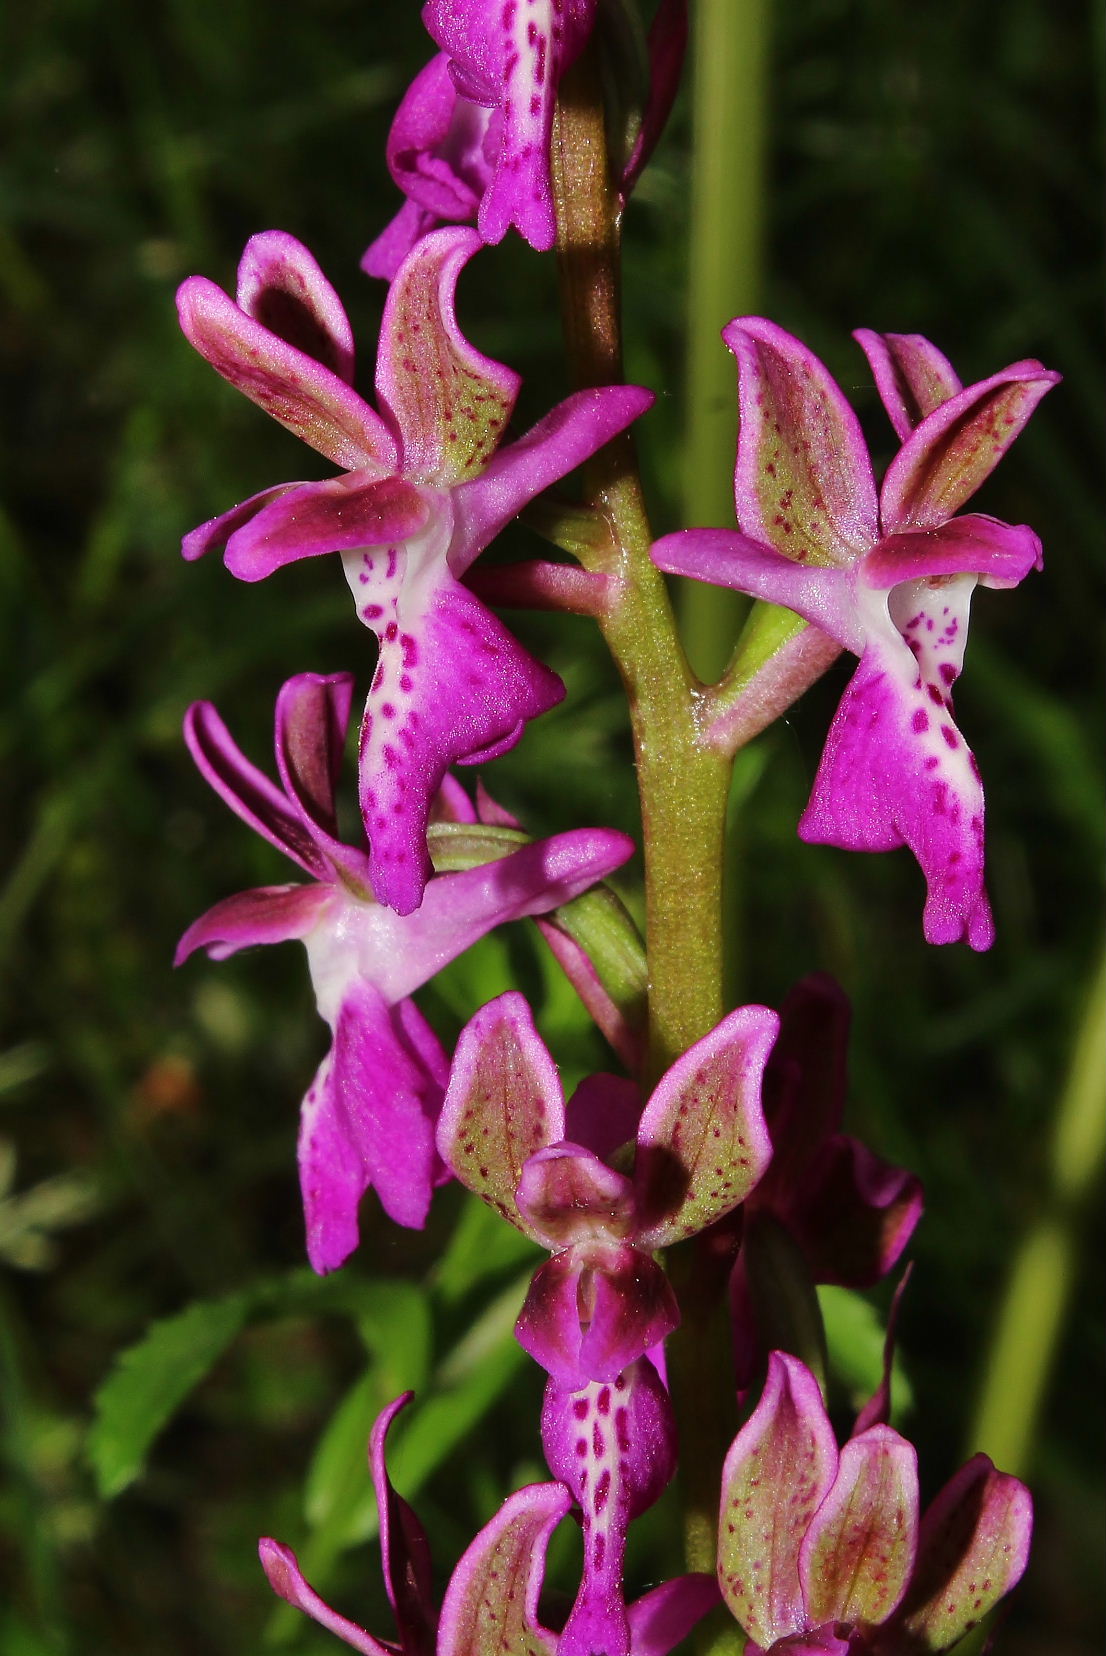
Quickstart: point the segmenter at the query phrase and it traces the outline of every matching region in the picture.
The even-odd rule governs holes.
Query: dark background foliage
[[[372,656],[333,570],[314,561],[246,589],[213,561],[186,569],[176,553],[182,531],[273,480],[306,474],[303,451],[193,357],[174,324],[173,287],[197,269],[228,285],[244,238],[276,225],[305,239],[348,301],[367,387],[383,289],[358,273],[359,253],[396,205],[382,152],[396,98],[427,51],[414,0],[322,0],[287,10],[249,0],[47,0],[8,16],[0,175],[3,703],[0,743],[6,792],[0,918],[4,1029],[0,1051],[0,1649],[8,1656],[149,1652],[229,1656],[273,1639],[298,1653],[335,1648],[320,1633],[277,1618],[253,1556],[256,1535],[326,1529],[325,1461],[304,1509],[303,1477],[341,1403],[328,1452],[347,1477],[323,1576],[349,1611],[388,1631],[373,1559],[339,1543],[366,1530],[360,1443],[372,1409],[415,1375],[474,1421],[465,1444],[426,1449],[421,1500],[440,1564],[455,1557],[510,1484],[541,1475],[535,1375],[501,1354],[498,1397],[465,1393],[464,1335],[520,1266],[483,1235],[436,1268],[458,1208],[449,1195],[425,1238],[396,1237],[366,1204],[364,1248],[333,1299],[305,1285],[293,1156],[296,1104],[323,1045],[296,949],[169,971],[174,941],[195,914],[229,891],[285,878],[278,857],[232,820],[190,769],[178,733],[189,700],[214,698],[251,754],[268,753],[274,691],[293,670],[371,670]],[[806,338],[854,393],[878,451],[888,438],[849,329],[858,325],[929,333],[970,380],[1030,354],[1065,373],[980,505],[1042,533],[1048,569],[1014,594],[981,594],[958,708],[989,783],[990,875],[1000,941],[988,956],[922,947],[920,878],[907,857],[863,858],[798,846],[793,833],[844,668],[741,759],[737,785],[748,806],[733,847],[744,996],[774,1003],[811,967],[835,971],[856,1002],[851,1125],[925,1178],[929,1203],[901,1333],[928,1493],[961,1458],[995,1310],[1013,1251],[1042,1209],[1042,1165],[1102,935],[1098,638],[1100,526],[1099,197],[1089,30],[1080,8],[1013,0],[1000,7],[805,0],[774,19],[765,310]],[[1035,1561],[1007,1627],[1005,1649],[1077,1656],[1098,1647],[1101,1228],[1086,1218],[1076,1286],[1030,1468],[1040,1513]],[[612,673],[588,624],[527,618],[518,626],[564,676],[570,696],[494,773],[495,790],[541,832],[586,821],[635,825],[625,726]],[[677,526],[688,122],[683,105],[627,217],[630,371],[662,394],[644,433],[658,530]],[[111,1503],[99,1500],[87,1461],[92,1392],[152,1319],[239,1289],[260,1294],[257,1309],[154,1446],[144,1474]],[[465,329],[526,374],[522,414],[540,412],[565,389],[549,263],[508,242],[461,285]],[[448,973],[426,1002],[446,1033],[519,971],[569,1072],[607,1062],[522,930]],[[663,1569],[664,1512],[643,1527],[642,1573]]]

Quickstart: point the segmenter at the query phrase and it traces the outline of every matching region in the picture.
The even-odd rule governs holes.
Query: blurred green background
[[[250,0],[46,0],[7,15],[0,168],[0,361],[4,370],[0,584],[3,623],[0,1148],[0,1649],[4,1656],[325,1652],[334,1641],[274,1608],[253,1551],[262,1532],[298,1546],[336,1603],[390,1635],[371,1549],[363,1436],[383,1399],[414,1383],[424,1401],[397,1452],[397,1482],[418,1495],[443,1572],[511,1485],[542,1474],[536,1422],[540,1382],[508,1337],[526,1249],[443,1198],[426,1236],[396,1235],[366,1202],[361,1254],[337,1279],[317,1285],[304,1271],[293,1153],[298,1100],[325,1045],[298,949],[169,969],[175,939],[221,895],[287,877],[279,857],[233,820],[192,771],[178,733],[189,700],[210,696],[259,762],[270,752],[272,698],[292,671],[353,669],[367,686],[373,656],[334,568],[308,561],[255,588],[178,558],[181,532],[269,482],[326,470],[194,357],[175,328],[174,285],[198,270],[229,286],[246,236],[278,225],[308,242],[344,296],[362,344],[360,384],[368,389],[383,289],[357,270],[362,249],[398,204],[382,159],[397,96],[428,53],[414,0],[320,0],[285,11]],[[1069,1133],[1062,1178],[1052,1146],[1073,1063],[1102,946],[1100,615],[1102,441],[1096,51],[1088,9],[1029,0],[890,8],[878,0],[805,0],[771,17],[759,305],[820,352],[856,400],[879,459],[890,441],[851,327],[926,332],[971,380],[1031,354],[1066,376],[980,498],[980,508],[1038,528],[1048,567],[1015,593],[981,593],[957,711],[988,782],[990,881],[1000,940],[987,956],[922,946],[920,878],[907,854],[870,859],[799,846],[794,834],[845,665],[740,759],[735,786],[733,906],[744,998],[776,1002],[807,969],[834,971],[856,1004],[850,1125],[883,1153],[920,1171],[929,1196],[900,1334],[927,1494],[968,1451],[1000,1301],[1026,1237],[1060,1236],[1055,1272],[1022,1294],[1013,1370],[1051,1365],[1043,1412],[1022,1466],[1038,1498],[1038,1547],[999,1648],[1078,1656],[1100,1647],[1102,1221],[1085,1199],[1100,1173],[1097,1130]],[[588,822],[636,826],[625,722],[612,672],[589,623],[518,617],[518,629],[565,677],[569,697],[487,779],[536,832]],[[626,217],[629,375],[660,393],[641,434],[657,532],[680,526],[691,119],[686,97]],[[460,315],[473,339],[524,372],[523,420],[566,391],[550,265],[512,239],[462,279]],[[447,1036],[490,994],[521,980],[569,1077],[611,1062],[521,927],[457,964],[424,1000]],[[164,1331],[112,1428],[90,1441],[112,1499],[101,1499],[89,1457],[92,1398],[120,1352],[197,1299],[215,1304]],[[635,1544],[639,1580],[663,1571],[670,1515],[662,1505]],[[841,1363],[871,1361],[846,1329]],[[1070,1291],[1054,1343],[1055,1283]],[[172,1414],[144,1461],[136,1442]]]

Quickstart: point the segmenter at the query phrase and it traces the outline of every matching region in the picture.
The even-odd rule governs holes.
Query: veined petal
[[[662,570],[730,588],[794,610],[843,645],[859,654],[863,647],[863,634],[855,609],[855,576],[852,570],[796,562],[762,542],[731,530],[691,529],[661,537],[650,549],[651,560]]]
[[[281,687],[276,704],[276,756],[278,771],[287,797],[299,808],[307,822],[332,838],[336,837],[335,791],[341,767],[352,702],[353,674],[343,673],[328,675],[305,673],[294,676]]]
[[[735,475],[735,498],[738,522],[744,533],[769,544],[790,559],[817,564],[848,565],[877,539],[877,500],[871,464],[856,416],[820,360],[788,332],[763,318],[747,317],[730,322],[721,334],[738,361],[740,422]]]
[[[404,1656],[434,1656],[437,1613],[433,1598],[433,1581],[430,1549],[423,1526],[406,1500],[396,1492],[387,1471],[386,1448],[387,1434],[397,1414],[411,1402],[413,1395],[409,1390],[394,1400],[376,1417],[370,1438],[369,1455],[379,1517],[381,1554],[385,1588],[399,1628]]]
[[[253,236],[246,245],[238,270],[237,303],[242,310],[287,343],[297,348],[352,385],[354,371],[354,345],[352,329],[338,295],[307,248],[287,232],[271,231]]]
[[[458,273],[482,244],[475,230],[449,226],[424,237],[398,270],[390,288],[382,322],[376,379],[378,396],[399,431],[402,447],[401,473],[411,480],[447,488],[482,470],[498,443],[512,411],[521,380],[512,370],[485,356],[467,341],[457,325],[454,304]]]
[[[923,614],[915,639],[931,619],[947,655],[931,678],[921,660],[915,661],[892,626],[876,633],[844,695],[828,735],[810,801],[799,824],[799,836],[811,843],[827,843],[854,850],[889,850],[906,843],[914,853],[928,882],[924,926],[927,941],[940,944],[965,938],[975,950],[989,948],[995,932],[983,883],[983,794],[975,761],[951,717],[948,689],[959,667],[952,627],[962,636],[969,594],[957,593],[953,587],[971,577],[956,577],[936,595],[948,602],[936,606],[936,617]]]
[[[229,539],[267,505],[290,493],[311,485],[292,482],[276,486],[262,491],[194,529],[182,538],[182,555],[186,561],[196,561],[208,552],[224,550]]]
[[[216,904],[193,923],[182,936],[174,954],[174,965],[179,966],[198,948],[205,948],[212,959],[224,960],[242,948],[303,938],[317,926],[333,896],[332,888],[324,884],[293,884],[279,887],[258,888],[231,896]]]
[[[904,1594],[914,1565],[918,1524],[918,1489],[917,1458],[913,1446],[887,1426],[875,1426],[846,1444],[841,1451],[836,1479],[813,1517],[802,1545],[799,1568],[808,1620],[811,1625],[836,1622],[881,1626],[891,1616]]]
[[[571,1394],[551,1381],[546,1389],[542,1418],[542,1440],[551,1471],[571,1491],[581,1510],[584,1545],[583,1584],[558,1643],[558,1656],[587,1656],[600,1651],[606,1656],[630,1656],[630,1628],[622,1593],[622,1572],[628,1523],[657,1499],[675,1471],[675,1428],[668,1396],[648,1360],[643,1359],[609,1381],[593,1383]]]
[[[464,481],[453,491],[455,529],[448,554],[453,574],[461,576],[475,557],[537,494],[582,464],[650,407],[654,400],[652,391],[629,385],[582,390],[563,400],[524,436],[500,448],[484,467],[479,477]]]
[[[884,407],[899,438],[904,441],[924,418],[962,389],[962,383],[949,362],[939,350],[921,335],[883,334],[859,328],[853,334],[868,359]]]
[[[636,1238],[645,1249],[666,1246],[702,1231],[745,1199],[769,1161],[771,1144],[761,1105],[760,1088],[765,1064],[779,1028],[778,1015],[763,1006],[739,1007],[677,1060],[659,1082],[641,1117],[634,1179],[644,1223]]]
[[[537,1616],[549,1536],[570,1508],[570,1496],[560,1483],[531,1485],[508,1497],[494,1518],[481,1530],[459,1561],[444,1596],[437,1649],[439,1656],[552,1656],[559,1649],[559,1638],[541,1625]]]
[[[431,867],[425,839],[431,805],[448,768],[455,763],[475,763],[508,750],[520,737],[526,722],[560,701],[565,691],[560,679],[525,650],[490,611],[436,562],[437,526],[432,526],[435,545],[422,553],[410,545],[403,551],[349,554],[346,575],[356,593],[364,575],[370,584],[359,591],[359,614],[378,636],[380,652],[362,723],[360,738],[360,805],[370,848],[373,885],[378,900],[406,915],[420,904]],[[409,567],[419,557],[424,565],[421,580]]]
[[[922,420],[889,465],[881,490],[880,509],[883,532],[890,534],[909,529],[930,529],[946,521],[978,490],[1028,421],[1040,400],[1062,378],[1033,359],[1015,364],[951,396]]]
[[[186,280],[178,290],[177,303],[182,328],[189,341],[219,374],[292,432],[344,470],[369,469],[386,476],[396,472],[397,457],[395,441],[379,416],[335,373],[248,315],[211,281],[197,275]]]
[[[425,1221],[438,1169],[434,1145],[434,1126],[442,1096],[445,1065],[444,1053],[437,1073],[428,1068],[423,1052],[415,1050],[397,1016],[371,984],[359,981],[349,985],[337,1019],[333,1045],[303,1103],[299,1156],[309,1261],[320,1275],[338,1267],[356,1247],[358,1239],[357,1207],[366,1189],[373,1185],[386,1212],[398,1224],[420,1229]]]
[[[724,1464],[717,1568],[722,1594],[741,1627],[764,1649],[806,1625],[799,1573],[800,1549],[809,1524],[837,1474],[838,1452],[816,1379],[802,1363],[785,1353],[772,1352],[762,1399],[735,1439]]]
[[[511,990],[477,1012],[459,1035],[438,1127],[438,1152],[463,1184],[528,1235],[528,1227],[518,1207],[516,1193],[525,1163],[539,1150],[564,1138],[564,1106],[560,1078],[552,1059],[536,1029],[528,1005],[521,995]]]
[[[212,703],[200,702],[190,705],[184,720],[184,738],[194,761],[206,781],[238,817],[316,878],[328,880],[330,872],[309,828],[275,784],[243,756]]]
[[[362,471],[352,471],[322,482],[301,484],[274,497],[226,537],[226,566],[238,578],[250,582],[264,579],[279,568],[304,558],[366,546],[375,547],[403,541],[425,530],[431,509],[419,491],[401,478],[376,478]]]
[[[300,1570],[296,1556],[292,1549],[270,1538],[259,1541],[259,1556],[271,1587],[277,1595],[303,1612],[364,1656],[398,1656],[398,1648],[394,1643],[380,1642],[365,1630],[331,1609],[310,1586]]]
[[[1041,542],[1028,525],[1013,526],[981,514],[963,514],[931,529],[906,532],[884,537],[863,560],[860,579],[872,590],[886,590],[909,581],[970,574],[994,588],[1014,588],[1031,570],[1042,567]]]
[[[943,1652],[955,1644],[1019,1581],[1027,1564],[1032,1526],[1032,1502],[1028,1491],[1018,1479],[997,1471],[987,1456],[980,1453],[965,1465],[941,1491],[923,1515],[915,1573],[896,1623],[930,1652]]]

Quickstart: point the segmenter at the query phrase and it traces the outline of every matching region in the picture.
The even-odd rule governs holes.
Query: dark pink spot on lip
[[[914,733],[920,734],[926,731],[929,727],[929,718],[924,709],[919,709],[914,712],[911,721],[911,728]]]
[[[946,685],[951,685],[955,680],[957,676],[956,667],[951,663],[945,662],[940,664],[939,671],[940,676]]]
[[[947,745],[950,749],[955,749],[959,744],[959,738],[955,730],[950,725],[941,725],[940,730],[941,734]]]

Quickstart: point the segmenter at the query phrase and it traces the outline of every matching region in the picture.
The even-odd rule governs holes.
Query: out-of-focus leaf
[[[845,1386],[854,1408],[859,1409],[873,1394],[881,1382],[885,1333],[877,1311],[860,1293],[839,1286],[821,1285],[817,1290],[825,1327],[830,1372]],[[913,1392],[897,1354],[893,1364],[891,1392],[893,1421],[901,1420],[913,1407]]]

